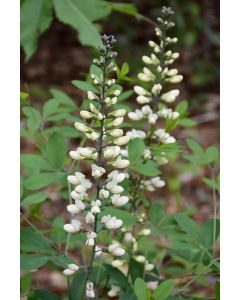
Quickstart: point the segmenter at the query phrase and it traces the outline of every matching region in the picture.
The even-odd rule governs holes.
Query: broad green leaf
[[[46,119],[49,115],[54,114],[58,112],[57,110],[59,106],[59,102],[58,99],[51,99],[45,103],[43,107],[43,118]]]
[[[180,125],[186,127],[192,127],[197,125],[198,123],[197,121],[189,118],[183,118],[178,121],[178,125]]]
[[[124,226],[129,227],[135,224],[137,220],[135,216],[129,212],[124,210],[119,209],[110,207],[106,207],[101,213],[103,215],[111,214],[109,215],[114,216],[115,216],[123,221],[124,225]]]
[[[50,173],[41,173],[33,175],[28,178],[25,183],[26,188],[32,190],[39,189],[44,187],[52,183],[61,182],[63,181],[67,174],[58,172],[59,173],[52,173],[48,172]]]
[[[128,291],[126,292],[122,292],[120,295],[120,296],[119,300],[127,300],[125,299],[130,300],[137,300],[137,299],[134,293],[132,292],[128,292]]]
[[[101,45],[101,41],[100,36],[96,27],[93,22],[106,16],[110,13],[110,9],[106,7],[102,1],[96,0],[55,0],[53,1],[57,18],[64,23],[69,25],[73,27],[78,33],[78,38],[83,45],[87,45],[92,46],[96,48]]]
[[[131,258],[129,264],[130,275],[132,282],[136,282],[134,281],[138,278],[142,278],[144,273],[144,264],[142,263],[137,262],[137,261]]]
[[[188,103],[185,99],[184,101],[182,101],[177,105],[175,110],[178,112],[179,112],[180,116],[186,115],[185,114],[187,111],[188,107]]]
[[[200,231],[199,227],[195,221],[194,221],[185,214],[183,213],[177,213],[174,217],[177,222],[182,229],[187,233],[192,240],[199,240],[200,235]]]
[[[21,250],[27,252],[38,251],[40,250],[49,253],[53,253],[53,250],[49,241],[46,239],[44,237],[40,232],[31,227],[23,227],[25,228],[21,228],[21,234],[20,238],[21,242]]]
[[[37,269],[44,265],[49,261],[51,257],[49,255],[39,254],[21,254],[20,258],[21,260],[21,270],[32,270]]]
[[[59,90],[54,89],[50,89],[50,91],[53,97],[61,103],[65,105],[73,108],[77,108],[77,106],[75,102],[65,93]]]
[[[120,75],[120,77],[124,77],[127,73],[128,75],[129,69],[129,65],[125,62],[124,62],[121,68]]]
[[[201,242],[204,247],[209,248],[213,245],[214,241],[213,242],[214,220],[212,219],[207,221],[202,225],[201,230]],[[220,223],[219,219],[216,219],[216,232],[215,239],[217,240],[219,236],[220,230]]]
[[[203,164],[204,162],[205,161],[201,158],[198,158],[194,156],[190,155],[185,155],[184,158],[189,161],[195,164]]]
[[[134,283],[134,291],[136,295],[138,300],[147,300],[147,288],[145,283],[141,278],[137,278]]]
[[[25,0],[21,6],[21,14],[20,18],[21,22],[20,26],[21,30],[20,39],[21,45],[25,51],[26,59],[27,61],[36,50],[37,46],[37,42],[39,35],[45,31],[49,27],[52,20],[52,0],[41,0],[35,1],[29,0]]]
[[[155,291],[154,289],[153,295],[154,299],[159,300],[163,300],[170,296],[173,290],[174,286],[174,281],[172,280],[166,280],[157,287]]]
[[[21,164],[27,167],[29,167],[41,170],[42,169],[44,169],[49,170],[53,168],[49,165],[49,164],[42,156],[34,154],[21,154],[20,156],[20,160]]]
[[[59,132],[63,134],[65,136],[73,138],[79,138],[80,134],[78,130],[76,130],[73,126],[69,127],[71,126],[63,126],[60,128],[58,128]]]
[[[160,172],[155,166],[157,165],[152,161],[147,161],[145,164],[141,163],[138,164],[134,166],[133,170],[143,175],[150,176],[150,177],[157,176],[161,173]]]
[[[71,300],[77,300],[82,299],[83,296],[85,292],[85,288],[87,276],[87,272],[79,272],[75,274],[71,283],[70,292],[71,296]]]
[[[31,274],[30,273],[26,273],[21,279],[20,285],[21,289],[21,293],[26,293],[27,291],[30,287],[32,280]]]
[[[55,218],[52,223],[52,229],[54,236],[55,239],[57,243],[59,243],[66,237],[66,233],[63,228],[64,224],[64,218],[59,216]]]
[[[108,264],[103,264],[105,269],[106,269],[107,273],[111,276],[111,280],[112,279],[115,281],[116,285],[121,286],[119,287],[130,289],[130,286],[127,278],[121,271],[114,267]]]
[[[26,92],[20,92],[20,101],[27,101],[29,97],[29,94]]]
[[[89,83],[85,81],[75,80],[74,81],[73,79],[72,84],[75,86],[80,89],[84,91],[89,91],[94,92],[94,93],[98,91],[96,87]]]
[[[205,157],[206,163],[210,163],[216,161],[218,159],[219,153],[218,149],[216,147],[210,146],[212,147],[208,147],[205,152]]]
[[[72,258],[65,256],[55,256],[54,259],[54,263],[62,268],[67,268],[68,264],[75,263],[76,263]]]
[[[113,10],[126,14],[131,15],[136,17],[139,16],[139,13],[135,5],[134,4],[126,3],[121,3],[105,2],[107,6],[111,8]]]
[[[206,183],[209,187],[213,188],[219,192],[220,192],[220,187],[219,182],[220,181],[216,182],[209,178],[204,178],[202,179],[204,183]]]
[[[118,102],[121,102],[127,99],[132,96],[134,92],[132,91],[134,90],[130,90],[123,92],[118,98]]]
[[[204,151],[200,145],[195,141],[192,139],[187,139],[187,143],[190,149],[201,157],[204,155]]]
[[[138,138],[137,138],[130,140],[130,142],[128,144],[128,158],[131,164],[135,164],[134,163],[139,161],[144,151],[145,147],[145,145],[142,139]]]
[[[39,289],[40,290],[35,290],[35,294],[38,298],[36,299],[43,300],[61,300],[61,298],[56,294],[52,292],[47,290]]]
[[[152,203],[150,209],[149,213],[151,222],[153,223],[153,225],[157,226],[161,220],[164,215],[164,212],[163,205],[159,203]]]
[[[32,205],[34,204],[43,202],[47,197],[47,194],[43,192],[41,192],[31,195],[27,196],[21,203],[21,206],[27,206]]]
[[[60,133],[56,132],[51,135],[47,143],[46,148],[46,154],[50,164],[55,168],[57,169],[61,168],[64,162],[65,157],[66,159],[67,150],[67,146],[65,138]]]
[[[23,109],[23,112],[26,117],[27,115],[28,121],[27,119],[28,127],[29,131],[32,136],[36,131],[37,131],[40,126],[41,122],[41,116],[40,112],[33,108],[29,106],[25,106]]]

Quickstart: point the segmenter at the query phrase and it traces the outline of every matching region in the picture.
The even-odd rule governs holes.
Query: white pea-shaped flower
[[[130,138],[127,136],[121,136],[123,137],[119,137],[115,139],[114,140],[113,142],[115,142],[113,143],[119,146],[125,145],[129,142]]]
[[[126,196],[121,196],[118,194],[116,194],[111,197],[112,201],[112,204],[115,206],[122,206],[126,204],[127,202],[128,204],[129,198]]]

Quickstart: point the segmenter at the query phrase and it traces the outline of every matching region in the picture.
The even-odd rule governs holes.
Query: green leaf
[[[104,263],[103,265],[107,272],[116,283],[116,285],[121,286],[123,288],[125,288],[130,289],[130,285],[127,278],[119,269],[113,267],[113,266]]]
[[[47,194],[43,192],[41,192],[31,195],[27,196],[21,203],[21,206],[27,206],[32,205],[34,204],[43,202],[47,197]]]
[[[118,97],[118,102],[121,102],[127,99],[132,96],[134,92],[132,91],[134,90],[128,90],[124,92]]]
[[[59,102],[58,99],[52,99],[48,101],[44,104],[43,109],[43,118],[46,120],[49,115],[54,114],[58,112],[57,110],[59,106]]]
[[[52,20],[52,1],[48,0],[38,0],[37,2],[30,0],[25,0],[23,4],[21,5],[20,28],[21,29],[20,38],[21,45],[25,51],[26,59],[27,61],[31,57],[36,50],[37,46],[37,42],[39,35],[45,31],[50,25]]]
[[[45,169],[48,170],[53,169],[52,168],[49,164],[42,156],[33,154],[21,154],[20,156],[20,160],[21,164],[27,167],[29,167],[41,170],[41,169]]]
[[[47,290],[39,289],[40,290],[35,290],[35,294],[38,298],[36,299],[43,300],[61,300],[61,298],[56,294],[52,292]]]
[[[135,138],[131,140],[130,141],[128,144],[128,158],[131,164],[133,164],[138,161],[141,157],[144,151],[145,147],[145,145],[142,139],[138,138]]]
[[[219,192],[220,192],[220,187],[219,182],[220,181],[216,182],[209,178],[204,178],[202,179],[204,183],[206,183],[209,187],[213,188]]]
[[[32,270],[37,269],[44,265],[49,261],[51,257],[49,255],[37,254],[21,254],[20,258],[21,260],[21,269],[24,270]]]
[[[57,18],[64,23],[69,25],[73,27],[78,33],[78,38],[83,45],[87,45],[92,46],[96,48],[101,44],[101,39],[96,27],[92,22],[102,18],[106,16],[110,13],[110,9],[101,1],[95,0],[66,0],[68,1],[60,0],[55,0],[53,1]]]
[[[208,147],[205,152],[205,157],[206,163],[210,163],[215,161],[217,160],[219,156],[219,152],[217,148],[215,147]]]
[[[152,203],[150,209],[149,213],[150,217],[151,222],[152,220],[153,225],[157,226],[161,220],[163,215],[164,215],[164,212],[163,205],[159,203]]]
[[[134,290],[138,300],[147,300],[147,288],[145,283],[141,278],[137,278],[134,283]]]
[[[186,127],[192,127],[197,125],[198,123],[197,121],[189,118],[183,118],[178,121],[178,125],[180,125]]]
[[[26,117],[27,115],[28,121],[27,119],[28,127],[29,131],[32,136],[36,131],[37,131],[40,126],[41,122],[41,116],[40,112],[33,108],[29,106],[25,106],[23,109],[23,112]]]
[[[24,251],[30,252],[31,251],[38,251],[40,250],[49,253],[53,254],[53,250],[49,241],[44,238],[42,234],[38,231],[31,227],[23,227],[25,228],[21,228],[21,234],[20,238],[21,242],[21,250]]]
[[[65,105],[73,108],[77,108],[77,106],[75,102],[65,93],[59,90],[54,89],[50,89],[50,92],[55,99],[61,103]]]
[[[128,75],[129,69],[129,65],[125,62],[124,62],[121,68],[120,75],[120,77],[124,77],[127,73]]]
[[[135,5],[134,4],[126,3],[121,3],[105,2],[107,6],[111,8],[113,10],[126,14],[131,15],[136,17],[139,16],[139,13]]]
[[[21,286],[21,293],[26,293],[27,291],[30,287],[32,280],[31,274],[29,273],[25,274],[21,279],[20,288]]]
[[[157,176],[161,173],[160,172],[155,166],[156,166],[155,162],[149,160],[145,163],[140,163],[134,166],[133,170],[143,175],[150,176],[150,177]]]
[[[77,300],[82,299],[83,296],[85,291],[85,286],[87,277],[87,273],[85,272],[77,272],[73,278],[70,289],[71,299],[72,300]]]
[[[54,261],[54,263],[62,268],[65,268],[63,269],[67,268],[68,264],[75,263],[76,263],[72,258],[65,256],[55,256]]]
[[[94,93],[98,92],[97,88],[91,84],[85,81],[75,80],[74,81],[73,79],[72,84],[75,86],[80,89],[84,91],[90,91]]]
[[[56,132],[52,134],[47,143],[46,148],[46,154],[50,163],[54,168],[58,169],[62,167],[67,153],[67,146],[65,138],[60,133]]]
[[[134,281],[138,278],[142,278],[144,273],[144,264],[142,263],[140,263],[135,260],[131,258],[129,264],[129,269],[130,275],[132,282],[136,282]]]
[[[174,286],[174,281],[172,280],[167,280],[165,281],[159,285],[153,293],[153,295],[154,299],[159,300],[163,300],[170,296],[173,290]]]
[[[184,101],[182,101],[177,105],[175,110],[178,112],[179,112],[180,116],[183,116],[187,111],[188,107],[188,103],[185,99]]]
[[[124,226],[129,227],[135,224],[137,220],[135,216],[129,212],[124,210],[119,209],[110,207],[106,207],[101,213],[103,215],[111,214],[109,215],[114,216],[115,216],[123,221],[124,225]]]
[[[52,173],[48,172],[50,173],[41,173],[33,175],[28,178],[25,183],[26,188],[32,190],[39,189],[48,185],[52,183],[60,182],[61,181],[65,178],[66,174],[64,173]]]
[[[202,225],[201,230],[201,243],[204,247],[208,248],[212,247],[213,243],[214,243],[213,238],[214,224],[214,220],[212,219],[207,221]],[[220,230],[220,222],[217,218],[216,220],[216,232],[215,239],[217,240],[219,236]]]
[[[190,149],[201,157],[205,156],[204,155],[204,151],[200,145],[195,141],[192,139],[187,139],[187,143]]]
[[[194,221],[185,214],[183,213],[177,213],[174,217],[177,222],[182,229],[187,233],[192,240],[199,240],[200,235],[200,231],[199,227],[195,221]]]

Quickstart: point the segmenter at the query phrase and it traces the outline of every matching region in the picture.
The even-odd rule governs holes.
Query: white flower
[[[95,220],[95,219],[94,215],[90,212],[89,211],[86,215],[85,219],[87,224],[93,224]]]
[[[87,95],[88,99],[91,100],[98,99],[98,98],[93,92],[89,91],[88,90]]]
[[[158,115],[155,113],[150,114],[148,116],[148,120],[149,124],[155,124],[158,118]]]
[[[144,149],[143,157],[145,160],[151,158],[151,151],[148,149]]]
[[[158,177],[151,178],[151,181],[152,183],[155,187],[160,188],[164,186],[165,186],[165,182],[158,176]]]
[[[106,185],[106,187],[111,193],[118,194],[122,193],[124,191],[123,187],[119,186],[118,186],[116,181],[109,181]]]
[[[79,268],[77,265],[73,264],[69,264],[67,270],[66,268],[63,272],[64,275],[68,276],[73,275],[77,270],[78,272]]]
[[[128,150],[126,149],[122,149],[120,153],[122,157],[127,158],[128,158]]]
[[[147,287],[152,290],[155,290],[156,289],[158,285],[158,281],[151,281],[147,283]]]
[[[163,109],[159,111],[158,110],[158,114],[161,118],[162,117],[170,119],[177,119],[179,117],[179,113],[177,112],[173,112],[172,109]]]
[[[79,193],[78,192],[74,190],[74,191],[71,192],[71,196],[75,201],[78,200],[85,200],[87,197],[88,196],[86,192],[82,191],[83,192]]]
[[[150,229],[143,229],[137,234],[141,235],[146,236],[150,235],[151,231]]]
[[[99,198],[101,199],[105,199],[109,197],[109,191],[104,189],[101,189],[99,193]]]
[[[179,90],[175,89],[176,90],[172,90],[166,93],[162,94],[161,99],[162,100],[169,103],[170,102],[176,101],[175,100],[176,98],[179,94]]]
[[[152,64],[152,59],[150,57],[146,56],[142,56],[142,61],[146,64],[150,64],[148,65]]]
[[[128,117],[132,120],[133,120],[137,121],[142,119],[143,115],[142,111],[138,109],[136,109],[135,112],[130,112],[128,113]]]
[[[116,161],[112,163],[113,166],[117,168],[123,169],[127,167],[129,164],[129,160],[123,159],[124,160],[118,159]]]
[[[102,248],[100,248],[100,247],[96,245],[95,248],[95,257],[97,257],[101,255],[102,253]]]
[[[173,83],[178,83],[182,81],[183,77],[182,75],[178,75],[171,77],[167,79],[166,78],[166,82],[172,83],[175,84]]]
[[[123,221],[119,219],[118,220],[115,216],[111,217],[110,215],[106,215],[102,217],[101,221],[105,226],[106,228],[110,230],[112,229],[116,229],[120,228],[123,224]]]
[[[119,293],[121,289],[120,287],[115,285],[111,285],[111,290],[108,291],[108,296],[111,297],[116,297]]]
[[[155,96],[159,94],[160,94],[160,93],[162,89],[162,88],[161,84],[154,84],[154,86],[153,86],[151,91],[154,96],[155,94]]]
[[[112,129],[114,130],[109,130],[108,133],[113,137],[119,137],[123,135],[123,130],[121,129]]]
[[[69,154],[72,159],[77,160],[83,159],[83,157],[77,152],[79,151],[70,151]]]
[[[147,271],[148,272],[153,270],[154,269],[154,265],[150,263],[147,263],[145,266],[145,271]]]
[[[112,92],[113,95],[118,96],[122,93],[121,92],[120,90],[116,90]]]
[[[145,89],[140,86],[134,86],[134,90],[136,94],[144,96],[150,96],[151,94]]]
[[[180,56],[178,52],[176,52],[172,54],[172,58],[175,59],[176,59]]]
[[[128,243],[130,242],[134,242],[135,240],[135,238],[134,238],[132,233],[130,232],[126,232],[124,235],[124,241]]]
[[[91,204],[92,208],[91,209],[91,213],[95,214],[100,213],[100,211],[101,201],[97,199],[96,201],[92,201]]]
[[[95,240],[94,240],[97,236],[97,234],[95,232],[91,231],[87,233],[87,238],[86,245],[90,246],[94,246],[95,242]]]
[[[134,258],[137,262],[144,263],[146,260],[145,256],[141,255],[137,255],[139,256],[134,256]]]
[[[104,168],[100,167],[95,164],[92,164],[91,166],[92,172],[92,176],[96,178],[98,178],[102,176],[106,171]]]
[[[85,178],[85,175],[80,172],[75,172],[75,175],[69,175],[67,178],[68,182],[74,185],[76,185],[80,184],[83,179]]]
[[[167,144],[174,143],[176,142],[175,138],[169,135],[170,134],[166,132],[165,129],[159,129],[154,132],[155,136],[157,136],[162,143]]]
[[[119,146],[125,145],[129,142],[130,138],[127,136],[121,136],[123,137],[119,137],[115,139],[114,140],[113,142],[115,142],[113,143]]]
[[[80,200],[76,200],[75,203],[76,204],[71,204],[67,206],[67,210],[71,213],[74,214],[78,213],[83,210],[85,209],[85,207],[84,203]]]
[[[117,268],[121,267],[124,263],[126,261],[122,260],[113,260],[111,264],[112,264],[112,266]]]
[[[130,139],[139,138],[144,139],[146,137],[146,133],[144,131],[132,129],[132,130],[127,132],[126,134]]]
[[[122,118],[124,117],[119,117],[115,119],[112,121],[112,126],[118,126],[122,124],[124,119]]]
[[[172,69],[168,71],[167,74],[170,78],[171,77],[174,76],[178,74],[178,70],[176,69]]]
[[[108,174],[108,178],[114,180],[112,181],[116,181],[118,183],[122,182],[125,178],[125,174],[123,173],[119,173],[119,172],[115,170],[113,171],[112,172]]]
[[[120,154],[121,148],[118,146],[108,146],[110,147],[106,147],[103,151],[104,158],[109,159],[115,158],[116,157]]]
[[[96,159],[97,157],[97,153],[95,149],[96,148],[86,147],[79,147],[78,149],[78,153],[83,157],[89,158],[93,158]]]
[[[109,116],[120,117],[121,117],[125,116],[126,112],[126,110],[124,109],[119,109],[117,110],[110,113],[109,112]]]
[[[146,105],[141,108],[143,109],[141,109],[143,114],[146,115],[152,114],[153,112],[150,106],[148,105]]]
[[[122,248],[121,248],[119,243],[117,242],[113,242],[113,244],[109,245],[108,249],[109,253],[110,253],[115,256],[123,256],[125,254],[125,250]]]
[[[92,132],[93,130],[89,127],[84,124],[79,122],[75,122],[74,125],[77,130],[81,132]]]
[[[141,96],[136,97],[138,98],[136,99],[139,104],[145,104],[150,103],[151,99],[152,98],[148,97],[140,95]]]
[[[95,292],[94,294],[93,283],[89,281],[88,281],[86,285],[86,297],[91,298],[95,298]]]
[[[83,110],[81,111],[80,112],[80,116],[84,119],[91,119],[93,116],[93,114],[88,111],[84,110]]]
[[[64,230],[70,233],[74,233],[79,231],[81,227],[81,222],[75,219],[72,219],[71,222],[71,224],[65,224],[64,226]]]
[[[143,81],[147,81],[146,82],[151,80],[151,78],[149,78],[146,74],[142,73],[139,73],[138,76],[139,80]]]
[[[143,73],[148,77],[152,79],[150,80],[154,80],[155,79],[155,75],[147,68],[145,67],[143,69]]]
[[[129,200],[130,199],[126,196],[121,196],[118,194],[116,194],[111,197],[112,201],[112,204],[115,206],[122,206],[126,204]]]
[[[86,137],[91,140],[94,141],[98,139],[100,135],[100,134],[94,131],[91,133],[86,133]]]

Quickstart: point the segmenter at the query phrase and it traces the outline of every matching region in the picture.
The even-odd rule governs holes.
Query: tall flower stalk
[[[116,170],[126,168],[130,162],[126,159],[123,159],[121,155],[121,147],[127,144],[129,140],[129,136],[124,136],[123,130],[117,127],[123,123],[123,119],[126,112],[124,109],[120,109],[114,110],[114,106],[117,102],[117,98],[120,94],[113,78],[113,74],[115,70],[114,60],[117,55],[113,50],[116,39],[112,36],[103,35],[102,40],[103,46],[99,47],[100,55],[99,59],[94,59],[93,63],[99,68],[99,75],[93,74],[91,76],[94,86],[94,90],[86,92],[90,102],[89,109],[80,111],[80,116],[84,121],[74,123],[75,128],[84,134],[89,141],[89,147],[79,147],[74,151],[70,151],[70,156],[75,160],[83,160],[91,162],[91,177],[89,180],[82,172],[77,172],[73,175],[68,175],[68,182],[75,187],[71,193],[74,203],[67,206],[67,210],[71,213],[72,218],[70,223],[63,225],[66,232],[73,233],[81,231],[86,233],[86,246],[91,247],[91,255],[89,263],[87,267],[86,292],[86,296],[93,299],[95,295],[93,283],[88,280],[92,270],[94,259],[103,252],[107,252],[114,256],[121,256],[125,254],[125,250],[116,241],[109,245],[100,245],[98,239],[98,235],[101,230],[117,230],[123,225],[123,221],[115,217],[104,213],[104,208],[108,206],[123,206],[129,201],[128,197],[121,195],[124,190],[120,184],[125,178],[125,174]],[[80,266],[76,264],[71,264],[62,272],[66,275],[72,275],[79,270]],[[88,121],[94,121],[92,126],[88,126]],[[81,222],[83,215],[85,220]]]
[[[170,88],[172,84],[176,84],[182,81],[183,76],[178,74],[178,70],[170,67],[179,56],[179,52],[174,52],[170,49],[177,41],[176,37],[170,37],[168,32],[175,24],[170,20],[173,13],[172,9],[163,7],[158,22],[159,25],[155,29],[157,41],[149,41],[149,45],[151,49],[150,55],[145,55],[141,58],[144,64],[143,71],[138,74],[138,78],[142,84],[134,86],[134,90],[137,95],[137,103],[142,106],[134,111],[128,113],[128,117],[134,121],[146,122],[145,131],[133,129],[125,134],[131,139],[139,138],[144,141],[145,149],[142,155],[142,163],[145,164],[151,160],[156,167],[168,163],[168,159],[166,153],[163,149],[168,147],[176,143],[176,139],[169,132],[177,125],[179,118],[179,113],[173,110],[173,103],[179,94],[179,90]],[[138,249],[138,240],[143,236],[148,236],[152,232],[147,226],[147,217],[145,213],[141,208],[142,206],[140,198],[145,192],[153,192],[157,189],[165,186],[165,181],[159,176],[145,176],[132,171],[129,177],[131,189],[129,192],[129,196],[131,204],[131,211],[138,219],[138,229],[135,225],[131,231],[126,231],[123,240],[128,247],[130,256],[136,261],[144,264],[145,273],[153,270],[154,266]],[[126,260],[117,261],[112,264],[127,275],[129,275],[129,266]],[[128,152],[124,149],[123,154],[128,158]]]

